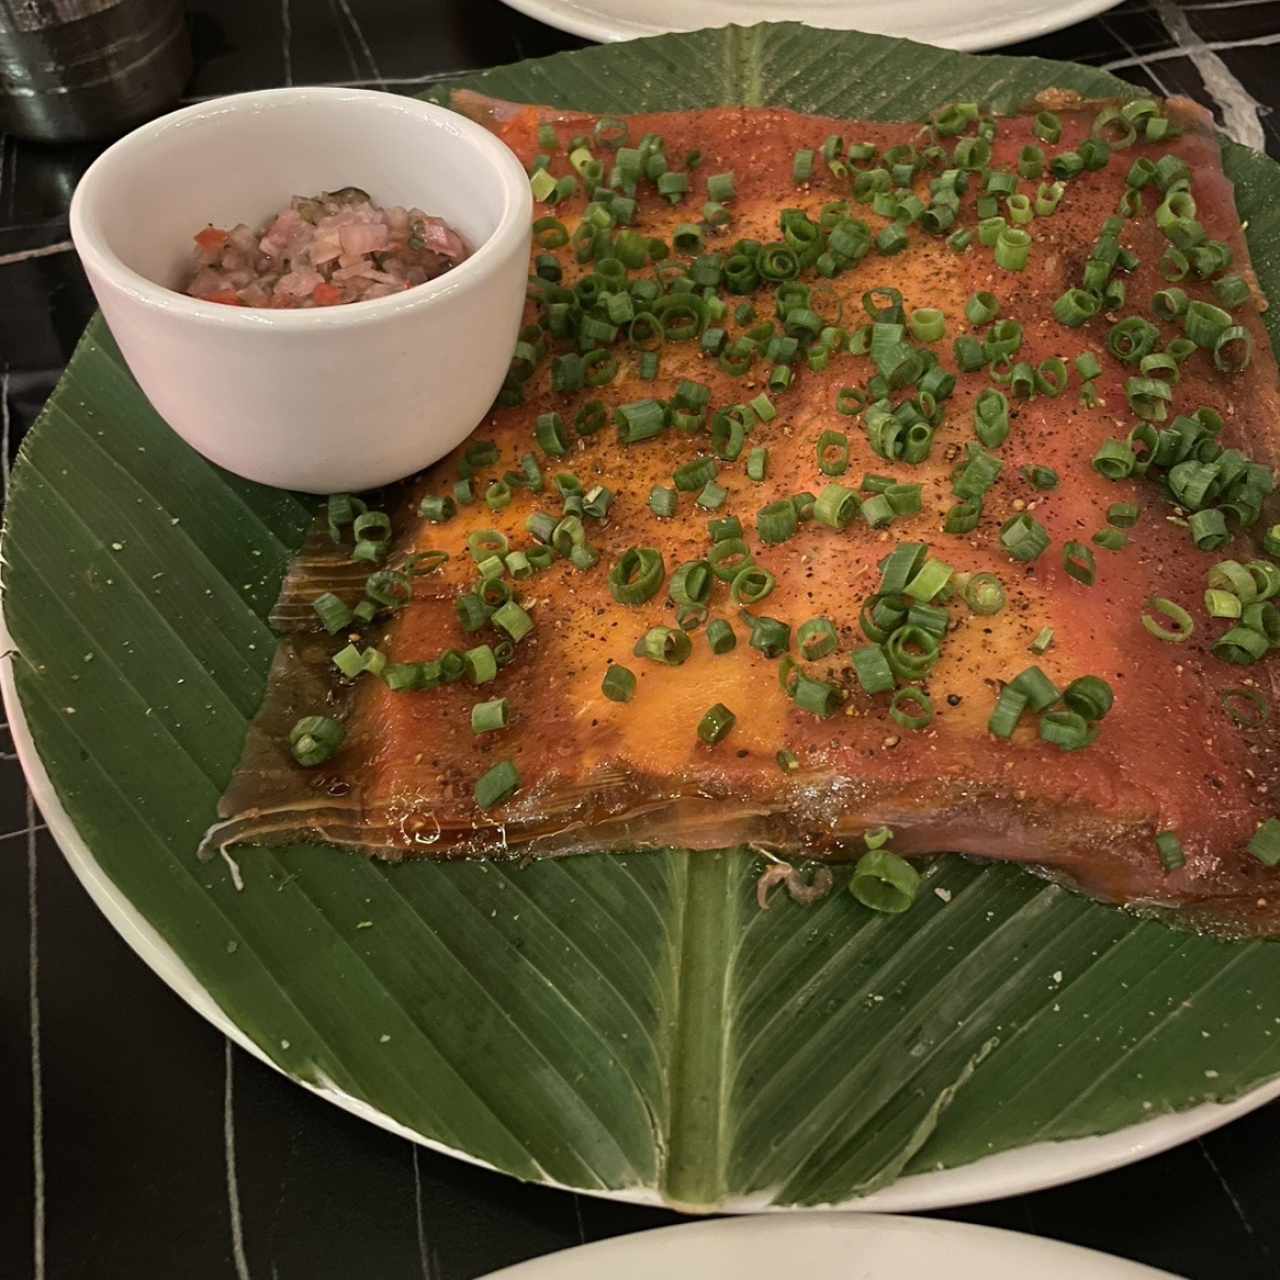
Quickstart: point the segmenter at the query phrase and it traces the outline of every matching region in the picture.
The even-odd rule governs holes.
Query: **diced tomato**
[[[342,292],[340,288],[328,282],[320,282],[312,291],[312,299],[318,305],[324,306],[338,304],[342,298]]]
[[[229,233],[222,229],[210,226],[199,232],[194,238],[196,243],[201,250],[210,253],[220,250],[227,242],[229,238]]]
[[[239,306],[244,305],[236,292],[229,288],[225,288],[207,296],[204,300],[227,305]]]

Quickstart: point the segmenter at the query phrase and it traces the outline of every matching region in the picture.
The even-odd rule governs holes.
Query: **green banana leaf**
[[[263,688],[275,640],[263,619],[312,512],[308,502],[227,476],[203,461],[168,430],[135,387],[102,321],[95,319],[23,451],[13,476],[4,543],[4,604],[23,709],[55,789],[106,874],[174,949],[231,1020],[288,1074],[341,1089],[422,1135],[517,1176],[591,1190],[626,1189],[697,1209],[744,1198],[787,1205],[847,1201],[913,1171],[953,1166],[1034,1141],[1108,1132],[1168,1110],[1236,1096],[1280,1072],[1280,947],[1197,938],[1084,900],[1012,867],[941,858],[929,867],[919,903],[903,917],[873,916],[842,891],[807,909],[784,900],[762,913],[753,899],[758,868],[746,854],[651,853],[510,866],[468,864],[389,867],[321,847],[240,850],[241,892],[228,865],[194,857]],[[1051,84],[1103,96],[1123,86],[1098,70],[1035,60],[968,56],[886,39],[785,24],[662,37],[519,64],[471,79],[468,86],[515,99],[618,111],[744,102],[874,118],[911,118],[944,101],[973,97],[1010,110]],[[1280,301],[1280,167],[1229,144],[1224,148],[1262,283]]]

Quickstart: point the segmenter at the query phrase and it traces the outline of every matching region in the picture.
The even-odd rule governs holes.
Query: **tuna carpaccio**
[[[676,846],[695,850],[741,846],[812,858],[847,859],[864,851],[863,836],[885,825],[902,856],[953,853],[1014,860],[1104,900],[1228,934],[1273,933],[1280,926],[1280,873],[1247,847],[1278,812],[1273,661],[1234,665],[1213,646],[1238,620],[1209,617],[1203,601],[1210,569],[1223,560],[1262,562],[1267,513],[1247,526],[1231,508],[1228,542],[1200,550],[1217,518],[1192,526],[1196,497],[1179,506],[1165,466],[1143,466],[1180,429],[1191,461],[1210,466],[1220,454],[1250,463],[1255,506],[1269,485],[1278,427],[1277,367],[1212,120],[1186,102],[1146,103],[1126,115],[1050,93],[1024,113],[942,136],[920,123],[856,123],[781,110],[731,107],[600,120],[458,94],[454,105],[497,131],[531,169],[541,153],[549,180],[575,175],[560,203],[538,205],[526,343],[506,396],[470,440],[438,465],[377,499],[393,516],[387,568],[415,564],[412,602],[334,638],[319,628],[312,602],[331,591],[352,606],[377,565],[351,561],[349,536],[340,546],[318,527],[290,570],[274,619],[284,635],[261,711],[206,845],[310,838],[385,858],[512,857]],[[881,566],[898,547],[912,542],[953,573],[942,593],[922,603],[947,610],[935,661],[894,674],[927,694],[933,717],[924,729],[901,725],[890,713],[891,693],[867,693],[851,655],[869,646],[861,619],[881,589]],[[491,601],[512,594],[533,630],[514,643],[493,621],[464,631],[456,601],[480,581],[468,542],[497,529],[508,553],[537,550],[537,515],[563,520],[561,488],[612,496],[604,516],[569,523],[562,551],[577,537],[593,554],[502,574]],[[776,584],[746,612],[713,573],[705,621],[688,632],[690,653],[676,666],[634,654],[653,627],[679,628],[670,588],[677,566],[707,558],[711,521],[736,517],[751,561]],[[928,457],[914,465],[873,451],[870,412],[843,414],[885,390],[870,325],[906,320],[901,346],[934,353],[914,363],[956,374],[953,391],[926,400],[915,381],[889,390],[890,412],[912,397],[933,430]],[[1033,698],[1010,738],[989,730],[1001,690],[1030,665],[1061,691],[1085,675],[1107,682],[1115,705],[1066,751],[1045,737]],[[503,662],[493,680],[393,690],[383,677],[341,678],[330,660],[349,641],[400,669],[487,644]],[[974,529],[946,533],[958,476],[977,446],[975,401],[990,387],[1009,403],[1008,438],[984,450],[1001,464]],[[1218,354],[1231,367],[1250,342],[1252,359],[1237,371],[1217,368],[1211,350],[1183,351],[1179,288],[1188,300],[1217,304],[1221,276],[1240,277],[1230,320],[1247,334]],[[760,509],[840,483],[853,491],[843,529],[813,518],[802,498],[794,534],[774,543],[760,538]],[[966,372],[957,366],[956,339],[993,337],[992,322],[974,323],[966,305],[976,292],[990,293],[1017,351]],[[329,761],[301,768],[289,755],[291,725],[307,714],[342,721],[346,740]],[[666,576],[650,599],[621,603],[608,580],[631,547],[660,552]],[[1023,270],[1007,269],[978,231],[978,200],[991,188],[998,216],[1031,236]],[[875,478],[919,486],[919,510],[884,525],[863,518]],[[972,574],[995,574],[1006,605],[993,615],[974,612],[964,600]],[[1000,532],[1017,515],[1049,543],[1033,560],[1012,557]],[[824,617],[833,625],[835,649],[807,662],[798,650],[802,623]],[[736,253],[785,273],[731,292],[725,270]],[[1119,478],[1101,473],[1092,460],[1109,438],[1134,449],[1137,468]],[[1090,282],[1098,313],[1082,325],[1064,324],[1054,304]],[[498,763],[514,766],[515,791],[483,809],[475,786]],[[620,407],[656,400],[660,429],[633,444]],[[475,497],[442,522],[420,517],[423,497],[449,498],[461,476]],[[785,655],[768,656],[750,642],[761,615],[790,626]],[[1159,638],[1143,618],[1177,631],[1151,599],[1173,602],[1195,622],[1182,642]],[[654,301],[685,290],[700,299],[691,336]],[[848,436],[848,470],[819,470],[819,441],[825,431]],[[474,733],[474,703],[505,699],[508,724]],[[831,687],[825,716],[794,699],[798,676]],[[956,217],[931,235],[900,182],[927,208],[950,202]],[[946,337],[913,336],[910,317],[924,307],[940,310]],[[611,700],[601,682],[615,665],[635,674],[630,701]],[[717,704],[734,717],[730,732],[713,744],[697,732]],[[701,459],[711,492],[676,487],[674,473]],[[1138,509],[1136,523],[1095,543],[1117,503]],[[1015,363],[1049,377],[1027,398],[1009,381]],[[1086,275],[1111,218],[1122,209],[1104,271]],[[665,313],[673,330],[658,344],[630,314]],[[719,411],[758,401],[742,441]],[[1169,391],[1131,406],[1131,378],[1162,380]],[[1095,568],[1077,577],[1066,570],[1068,543],[1088,548]],[[716,653],[707,626],[722,617],[736,632],[736,646]],[[1155,838],[1172,832],[1186,860],[1167,870]],[[1010,174],[1032,207],[1022,225],[1005,199]],[[592,231],[581,176],[618,184],[595,199]],[[670,516],[656,514],[655,486],[676,494]],[[1157,142],[1143,128],[1149,112],[1169,122]],[[558,413],[557,433],[538,441],[538,419]],[[1049,467],[1059,482],[1043,490],[1027,478]],[[767,450],[763,480],[748,471],[753,452]],[[1176,360],[1141,365],[1137,356],[1173,350]],[[841,226],[834,262],[817,259]],[[625,184],[641,152],[633,207]],[[1057,358],[1067,386],[1051,395]],[[1266,595],[1267,569],[1247,571]],[[1109,157],[1086,139],[1112,137]]]

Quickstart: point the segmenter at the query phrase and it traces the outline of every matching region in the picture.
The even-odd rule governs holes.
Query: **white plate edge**
[[[939,38],[926,31],[865,32],[893,38],[905,38],[960,52],[971,52],[994,49],[1052,33],[1095,16],[1116,6],[1121,0],[1077,0],[1060,8],[1046,2],[1039,10],[1020,19],[1012,19],[965,34]],[[664,34],[682,34],[708,28],[706,24],[677,29],[609,16],[572,0],[502,0],[510,7],[533,19],[566,32],[603,43],[611,43]],[[806,23],[818,30],[854,30],[858,28],[827,28],[820,22]],[[802,16],[788,20],[804,22]]]
[[[1017,1255],[1001,1260],[1015,1267],[1053,1265],[1052,1276],[1095,1277],[1099,1280],[1178,1280],[1172,1274],[1129,1259],[1052,1238],[977,1224],[872,1213],[817,1213],[800,1211],[782,1217],[722,1218],[707,1222],[687,1222],[589,1242],[502,1268],[480,1280],[556,1280],[568,1261],[570,1278],[580,1275],[589,1261],[593,1274],[606,1274],[633,1252],[652,1256],[646,1265],[651,1269],[670,1261],[668,1247],[676,1237],[694,1247],[726,1238],[784,1237],[797,1256],[811,1257],[814,1246],[827,1251],[833,1243],[853,1253],[861,1241],[883,1250],[887,1237],[926,1237],[930,1247],[966,1249],[980,1242],[990,1246],[990,1255]],[[700,1258],[700,1263],[730,1263],[731,1259]],[[877,1258],[878,1274],[894,1259]],[[967,1265],[957,1280],[975,1274]],[[965,1264],[979,1261],[966,1255]],[[1006,1265],[1000,1274],[1007,1275],[1011,1266]]]

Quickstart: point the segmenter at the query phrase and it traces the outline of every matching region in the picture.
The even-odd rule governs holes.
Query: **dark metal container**
[[[173,105],[191,73],[191,50],[181,0],[0,0],[0,129],[21,137],[49,141],[98,139],[115,135]]]

